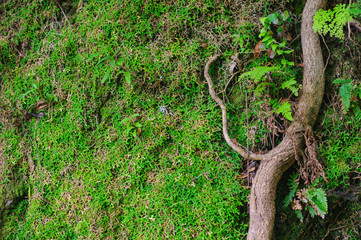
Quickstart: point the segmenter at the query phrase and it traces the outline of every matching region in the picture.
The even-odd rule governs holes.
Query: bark
[[[302,95],[294,117],[295,121],[290,126],[287,130],[284,138],[278,146],[265,155],[266,161],[262,161],[255,177],[251,191],[250,202],[250,225],[247,239],[252,240],[264,240],[272,238],[275,215],[275,202],[277,185],[282,175],[294,162],[296,153],[295,149],[301,149],[304,139],[302,134],[307,126],[313,126],[316,120],[323,99],[325,82],[324,77],[324,66],[322,52],[318,34],[314,33],[312,28],[313,22],[313,17],[316,11],[325,6],[326,1],[322,0],[308,0],[305,6],[302,17],[301,37],[304,61],[304,70],[302,91]]]
[[[247,239],[252,240],[266,240],[272,238],[275,216],[275,202],[277,185],[283,173],[294,163],[295,159],[296,150],[301,149],[304,143],[304,139],[303,134],[306,128],[314,125],[320,109],[324,93],[324,66],[322,53],[318,34],[314,33],[312,28],[314,15],[317,10],[326,5],[327,0],[308,0],[305,6],[302,16],[301,37],[304,61],[304,70],[302,91],[302,95],[297,106],[297,110],[294,117],[294,121],[287,130],[284,138],[279,145],[267,153],[262,155],[246,152],[236,143],[232,142],[228,134],[227,128],[226,107],[222,100],[217,97],[214,91],[213,84],[208,73],[210,65],[216,60],[218,56],[213,57],[208,62],[205,68],[205,77],[208,83],[210,94],[222,109],[223,129],[223,133],[228,144],[245,158],[253,160],[261,160],[261,164],[257,172],[252,186],[250,198],[250,225]]]

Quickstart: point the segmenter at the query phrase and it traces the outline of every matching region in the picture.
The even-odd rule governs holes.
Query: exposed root
[[[204,72],[204,75],[206,79],[209,86],[209,90],[210,94],[214,100],[215,100],[222,110],[223,133],[225,139],[229,146],[243,157],[246,159],[251,160],[265,160],[262,154],[257,154],[244,149],[235,139],[231,139],[228,133],[227,111],[225,103],[219,98],[215,92],[214,87],[214,85],[209,74],[209,69],[212,64],[219,58],[219,55],[214,55],[216,56],[211,57],[206,64]]]

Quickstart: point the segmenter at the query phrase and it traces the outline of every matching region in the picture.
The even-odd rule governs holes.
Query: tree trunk
[[[303,80],[302,95],[295,114],[294,121],[287,130],[284,138],[280,144],[262,157],[263,159],[257,172],[252,186],[250,200],[250,225],[247,239],[252,240],[266,240],[272,238],[275,215],[275,202],[277,185],[283,173],[294,163],[295,159],[296,149],[302,148],[304,143],[303,134],[307,126],[312,127],[316,120],[322,101],[324,93],[324,64],[318,34],[314,33],[312,28],[314,15],[317,10],[326,5],[326,0],[308,0],[304,9],[302,16],[302,22],[301,35],[304,63],[304,75]]]

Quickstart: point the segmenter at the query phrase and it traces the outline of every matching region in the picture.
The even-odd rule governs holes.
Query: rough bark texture
[[[213,83],[209,75],[209,71],[210,65],[220,56],[216,55],[207,62],[204,73],[209,86],[209,92],[212,97],[222,109],[223,129],[223,134],[227,142],[233,149],[244,157],[250,160],[261,160],[261,164],[257,172],[252,186],[250,198],[250,225],[248,235],[248,240],[266,240],[272,238],[275,216],[275,202],[277,185],[283,173],[294,163],[296,151],[303,148],[304,140],[303,134],[307,127],[312,127],[316,121],[321,105],[324,93],[324,66],[322,53],[318,34],[314,33],[312,27],[314,13],[326,5],[327,0],[308,0],[303,11],[302,20],[301,35],[304,63],[304,69],[302,95],[297,107],[293,122],[287,130],[284,138],[280,144],[266,154],[258,154],[247,152],[237,143],[232,141],[228,134],[226,105],[216,94],[214,90]]]
[[[304,71],[302,92],[302,96],[298,105],[294,118],[295,120],[287,130],[285,137],[279,145],[268,153],[264,155],[266,161],[262,161],[255,177],[251,191],[250,202],[250,226],[248,236],[248,240],[264,240],[272,238],[275,215],[275,202],[277,185],[283,173],[294,163],[295,157],[295,149],[301,148],[303,144],[303,136],[306,126],[313,126],[315,122],[320,109],[324,93],[324,66],[321,48],[318,34],[314,33],[312,28],[314,15],[317,10],[325,6],[326,0],[308,0],[303,12],[302,19],[301,37],[304,61]]]

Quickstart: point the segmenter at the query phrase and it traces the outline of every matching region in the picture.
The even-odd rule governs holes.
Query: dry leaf
[[[235,69],[237,65],[235,62],[231,62],[230,65],[229,70],[230,74],[232,74],[233,75],[235,71]]]
[[[261,52],[262,41],[259,41],[255,47],[254,52],[254,58],[258,58],[260,56]]]
[[[286,40],[291,41],[292,39],[291,35],[288,33],[286,35]]]
[[[230,62],[229,66],[229,70],[230,74],[234,74],[236,72],[235,70],[237,66],[237,63],[241,62],[240,61],[236,55],[232,55],[231,58],[232,61]]]
[[[36,105],[36,111],[41,111],[45,110],[48,106],[46,101],[44,100],[37,102]]]
[[[293,202],[293,204],[292,209],[295,210],[302,210],[302,206],[299,200],[294,199]]]
[[[270,49],[267,49],[267,54],[272,60],[274,57],[274,51]]]

